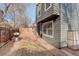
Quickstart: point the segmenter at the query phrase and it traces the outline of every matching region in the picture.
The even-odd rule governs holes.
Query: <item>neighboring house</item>
[[[43,38],[49,43],[53,45],[58,48],[67,47],[69,47],[75,49],[79,49],[78,45],[79,47],[79,4],[71,4],[65,3],[67,4],[63,3],[62,4],[54,3],[39,3],[37,4],[36,5],[36,13],[37,17],[36,18],[37,26],[37,30],[40,36]]]

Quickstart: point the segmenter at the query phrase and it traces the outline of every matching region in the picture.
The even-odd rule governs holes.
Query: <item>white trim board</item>
[[[47,9],[46,7],[46,3],[43,5],[45,6],[44,10],[47,11],[52,7],[52,3],[50,3],[50,5]]]

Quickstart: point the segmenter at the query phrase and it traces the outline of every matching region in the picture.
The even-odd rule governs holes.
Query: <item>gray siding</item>
[[[47,37],[43,35],[44,40],[46,40],[49,44],[53,45],[58,48],[60,48],[60,44],[61,34],[61,29],[60,22],[59,18],[57,18],[53,25],[54,25],[54,38]]]
[[[67,40],[68,36],[67,37],[68,30],[76,31],[79,32],[79,4],[75,4],[74,2],[74,4],[66,3],[59,4],[53,3],[55,4],[51,4],[53,5],[49,10],[45,12],[44,9],[44,4],[41,4],[41,16],[38,18],[37,19],[38,22],[48,17],[49,17],[49,16],[54,14],[59,15],[59,17],[54,23],[54,39],[49,38],[45,37],[44,37],[46,41],[56,46],[57,47],[66,47],[68,42],[67,43],[68,38]],[[79,41],[79,40],[78,39],[78,41]]]
[[[45,12],[45,7],[44,3],[41,3],[41,16],[37,18],[37,20],[38,22],[52,15],[53,14],[57,14],[58,16],[59,12],[58,8],[60,7],[58,7],[59,5],[60,4],[56,4],[52,3],[52,7],[50,8],[46,11]]]
[[[55,39],[54,45],[59,48],[60,48],[60,44],[61,36],[61,27],[60,22],[60,18],[57,18],[55,22],[54,23],[54,41]]]
[[[60,11],[60,15],[61,27],[61,35],[60,44],[61,42],[60,47],[64,47],[67,46],[67,34],[68,26],[66,20],[67,22],[67,16],[65,12],[65,6],[62,4],[59,5]]]
[[[79,30],[79,4],[60,4],[60,12],[61,20],[61,24],[64,23],[66,23],[68,25],[68,29],[70,30],[70,28],[69,28],[71,25],[71,31],[72,30]],[[70,26],[69,26],[69,25],[70,25]]]
[[[60,40],[61,44],[61,47],[63,47],[67,46],[67,42],[68,44],[67,40],[67,36],[68,30],[74,31],[78,31],[79,29],[79,4],[60,4],[60,13],[61,27],[61,42]]]

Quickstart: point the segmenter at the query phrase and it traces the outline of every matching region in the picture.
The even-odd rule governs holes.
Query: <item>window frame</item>
[[[46,6],[46,2],[44,5],[44,10],[47,11],[52,7],[52,3],[50,3],[50,5],[47,9]]]
[[[42,24],[42,35],[43,35],[47,37],[54,38],[54,22],[53,21],[49,21],[47,22],[46,22]],[[52,23],[52,35],[48,35],[47,30],[45,34],[43,31],[43,29],[46,24],[50,24],[48,23]]]

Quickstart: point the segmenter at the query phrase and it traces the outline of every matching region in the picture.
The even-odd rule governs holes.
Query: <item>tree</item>
[[[29,22],[32,22],[29,20],[31,19],[27,17],[26,11],[29,4],[23,4],[25,3],[21,4],[23,3],[19,4],[21,3],[17,4],[16,3],[12,4],[5,4],[6,8],[5,7],[5,12],[9,13],[12,17],[12,19],[14,22],[14,27],[28,27],[29,26]]]

